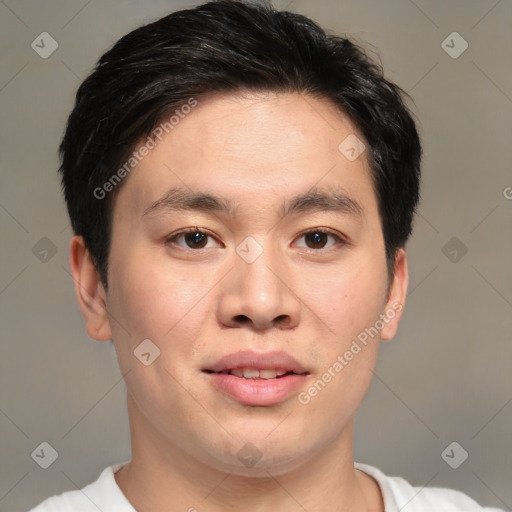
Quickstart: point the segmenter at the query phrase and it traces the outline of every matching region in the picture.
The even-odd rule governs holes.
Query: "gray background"
[[[512,281],[510,272],[512,203],[512,178],[510,152],[512,137],[512,4],[510,0],[416,0],[276,1],[274,5],[308,15],[330,30],[356,38],[381,59],[388,76],[413,95],[425,149],[422,205],[409,246],[411,280],[405,315],[396,340],[383,345],[375,378],[356,420],[355,460],[375,465],[387,473],[404,476],[415,485],[448,486],[462,490],[484,504],[512,508]],[[197,4],[189,1],[5,0],[0,2],[1,64],[0,90],[1,128],[1,162],[0,218],[2,255],[0,291],[2,345],[0,399],[0,511],[24,511],[51,494],[81,487],[95,479],[105,466],[130,458],[130,449],[124,387],[110,342],[102,344],[87,339],[68,270],[68,245],[71,234],[56,172],[58,164],[56,150],[77,88],[101,54],[125,32],[176,9]],[[30,455],[42,441],[50,442],[60,456],[48,469],[39,468]],[[470,454],[458,470],[447,466],[440,453],[455,440]],[[60,46],[51,56],[43,60],[30,46],[42,31],[49,32]],[[470,46],[455,60],[440,45],[455,30]],[[457,51],[461,42],[447,40]],[[452,236],[458,239],[443,249]]]

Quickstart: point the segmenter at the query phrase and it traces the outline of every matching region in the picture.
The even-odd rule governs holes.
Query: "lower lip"
[[[279,378],[269,379],[248,379],[229,374],[211,373],[207,373],[213,384],[217,388],[243,404],[258,406],[266,406],[278,404],[288,398],[305,382],[307,375],[290,374]]]

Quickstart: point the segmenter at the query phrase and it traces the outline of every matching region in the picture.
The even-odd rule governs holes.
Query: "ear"
[[[381,316],[384,320],[385,325],[381,332],[381,340],[391,340],[396,334],[405,303],[408,283],[408,273],[407,256],[405,250],[402,248],[398,250],[395,260],[394,273],[390,286],[388,298],[382,315]]]
[[[107,303],[106,298],[106,293],[94,264],[91,256],[81,236],[73,236],[70,245],[70,268],[74,281],[77,300],[86,324],[86,329],[88,336],[98,341],[106,341],[112,339],[112,335],[106,307]]]

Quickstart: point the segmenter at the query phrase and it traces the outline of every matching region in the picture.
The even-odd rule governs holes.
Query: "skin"
[[[350,162],[337,148],[350,133],[364,140],[350,120],[326,100],[295,94],[239,94],[218,94],[199,99],[199,104],[141,161],[124,182],[115,201],[107,291],[103,288],[81,236],[71,240],[71,269],[89,337],[101,341],[113,339],[122,373],[125,377],[132,442],[132,461],[115,475],[118,485],[136,509],[145,512],[168,510],[231,511],[383,511],[382,495],[374,479],[353,468],[353,419],[371,381],[381,339],[388,340],[394,337],[400,318],[400,311],[306,406],[298,402],[297,393],[275,406],[247,406],[216,390],[201,370],[224,355],[246,348],[259,352],[282,350],[292,354],[310,373],[299,391],[307,390],[350,346],[355,338],[395,305],[404,303],[408,279],[406,254],[402,248],[397,254],[394,277],[388,281],[383,235],[366,154]],[[173,186],[214,193],[236,203],[236,218],[220,212],[176,211],[142,213]],[[315,187],[340,188],[361,206],[361,215],[328,211],[296,213],[280,219],[279,212],[291,197]],[[150,366],[143,365],[132,353],[144,338],[152,340],[162,353]],[[182,229],[198,227],[212,236],[203,249],[182,237],[169,242],[168,237]],[[234,250],[249,235],[263,247],[263,253],[249,265]],[[252,469],[242,465],[236,453],[249,441],[261,452],[261,458]],[[317,247],[302,233],[322,227],[346,239],[346,244],[326,236]]]

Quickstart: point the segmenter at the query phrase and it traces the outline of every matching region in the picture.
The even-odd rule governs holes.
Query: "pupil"
[[[196,246],[198,245],[201,247],[205,246],[206,236],[204,233],[197,232],[193,232],[191,233],[187,233],[185,236],[188,245],[190,246],[191,244]]]
[[[318,232],[313,232],[315,233],[311,233],[305,237],[308,238],[309,236],[309,239],[316,248],[319,245],[324,246],[326,241],[325,238],[327,235],[326,233]]]

